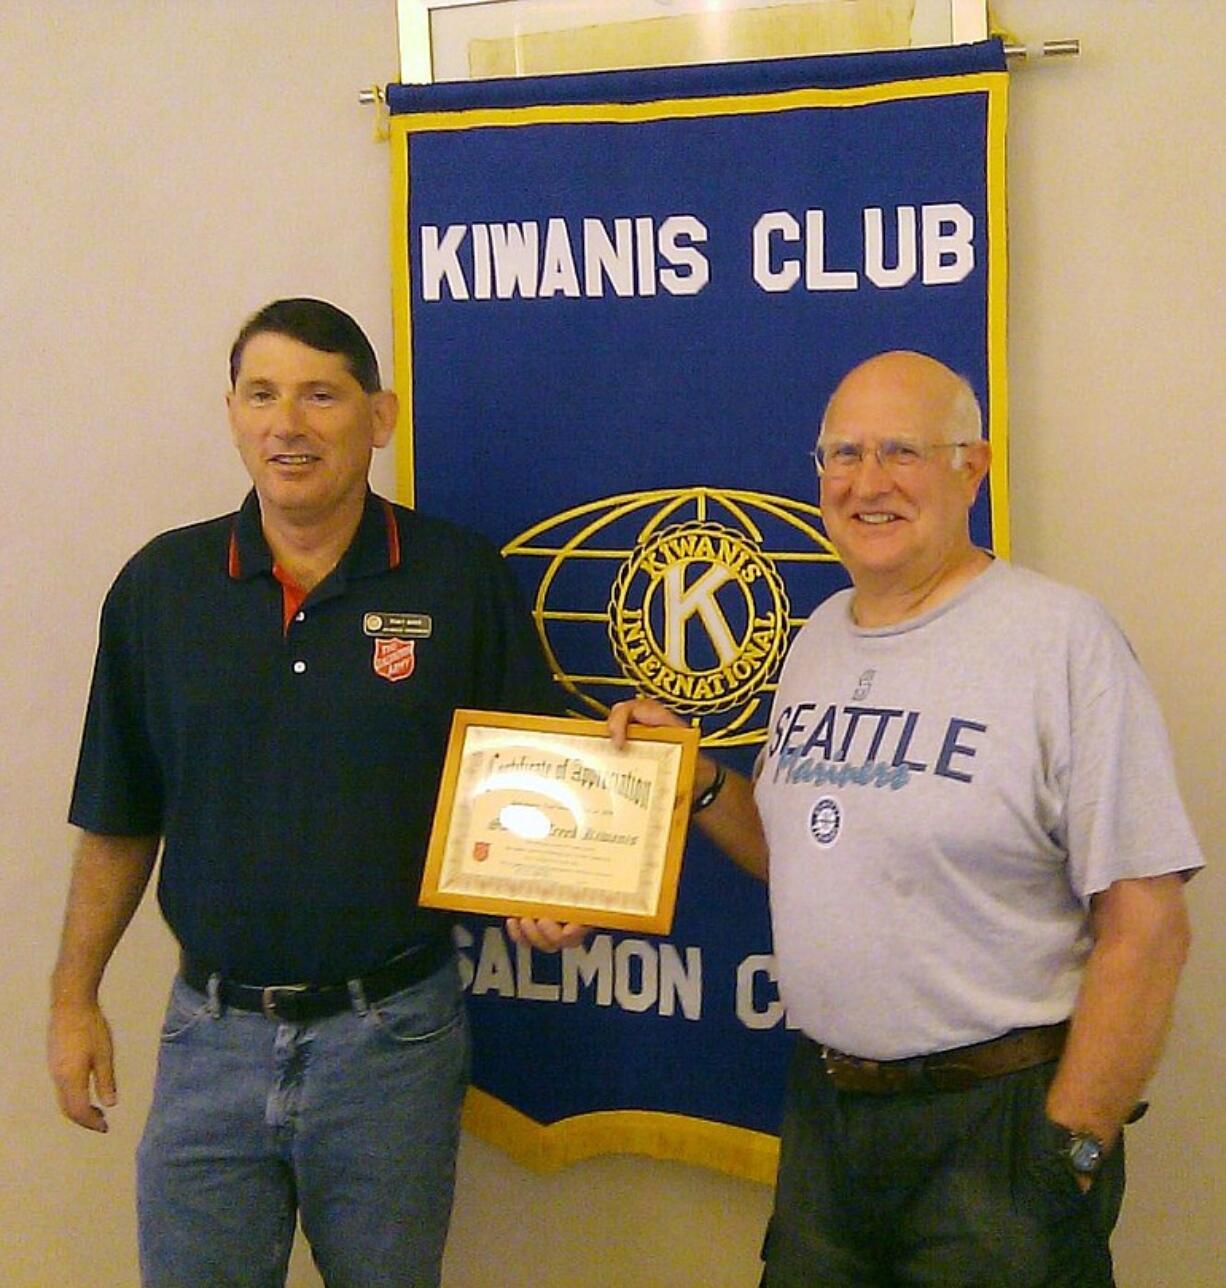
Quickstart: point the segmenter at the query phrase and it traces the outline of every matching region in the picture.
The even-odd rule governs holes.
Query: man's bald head
[[[894,350],[872,356],[851,370],[839,383],[827,404],[819,437],[824,436],[828,427],[839,423],[845,409],[859,407],[862,400],[905,399],[921,414],[924,421],[937,428],[935,437],[960,442],[978,441],[983,438],[982,414],[974,392],[968,381],[934,358],[916,351]]]
[[[915,351],[890,351],[861,362],[839,383],[826,409],[819,441],[822,464],[820,499],[824,525],[855,585],[857,620],[864,624],[884,624],[933,606],[984,563],[970,536],[970,512],[991,462],[977,402],[969,384],[941,362]]]

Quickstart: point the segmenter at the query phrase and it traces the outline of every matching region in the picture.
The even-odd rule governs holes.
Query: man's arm
[[[1178,874],[1117,881],[1091,899],[1091,923],[1094,945],[1088,959],[1065,1050],[1047,1098],[1047,1116],[1064,1127],[1094,1135],[1107,1145],[1113,1144],[1157,1064],[1169,1027],[1177,983],[1188,951],[1190,932],[1183,894],[1183,878]]]
[[[767,878],[767,847],[750,779],[725,768],[726,781],[713,802],[705,809],[693,816],[693,821],[721,850],[752,875],[762,880]],[[659,702],[639,698],[618,703],[611,710],[608,721],[611,736],[616,746],[624,746],[628,724],[683,727],[686,722]],[[700,753],[695,778],[695,798],[713,783],[717,769],[717,762]]]
[[[91,1101],[91,1078],[96,1099],[105,1107],[115,1106],[116,1094],[110,1029],[97,998],[104,969],[139,903],[153,868],[160,840],[155,836],[110,836],[83,831],[78,845],[67,901],[59,952],[51,983],[51,1005],[48,1035],[48,1062],[62,1112],[75,1123],[101,1133],[108,1129],[103,1111]]]

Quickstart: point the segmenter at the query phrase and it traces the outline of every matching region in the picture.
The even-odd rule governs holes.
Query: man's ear
[[[987,440],[977,440],[968,444],[963,448],[964,456],[962,468],[967,484],[972,505],[976,499],[980,488],[989,471],[991,462],[991,448]]]
[[[232,440],[237,446],[238,440],[238,436],[234,418],[234,406],[236,397],[236,393],[232,388],[225,393],[225,400],[228,420]]]
[[[369,396],[373,425],[373,442],[376,447],[384,447],[391,440],[397,424],[399,401],[397,395],[392,390],[381,390]]]

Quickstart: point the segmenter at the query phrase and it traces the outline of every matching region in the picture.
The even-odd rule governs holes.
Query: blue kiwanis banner
[[[760,744],[778,669],[792,633],[845,576],[823,531],[809,456],[822,406],[839,377],[868,354],[897,347],[925,350],[969,377],[986,407],[996,464],[973,519],[976,540],[1007,554],[1005,418],[1004,59],[998,42],[965,48],[389,89],[394,175],[393,244],[401,496],[484,531],[500,545],[521,580],[544,645],[577,715],[596,716],[635,691],[656,696],[700,723],[706,747],[745,770]],[[694,835],[685,859],[674,932],[664,940],[601,932],[556,959],[515,948],[495,923],[467,920],[460,935],[475,1027],[475,1063],[467,1126],[541,1168],[602,1151],[639,1151],[772,1178],[788,1030],[776,989],[764,890]]]

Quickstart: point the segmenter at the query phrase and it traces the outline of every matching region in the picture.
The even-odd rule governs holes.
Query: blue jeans
[[[164,1023],[152,1108],[138,1152],[137,1181],[141,1269],[144,1288],[280,1288],[284,1283],[297,1216],[328,1288],[423,1288],[437,1284],[453,1195],[460,1108],[468,1072],[468,1028],[454,960],[423,982],[369,1006],[355,983],[351,1009],[308,1024],[283,1023],[258,1013],[227,1009],[175,978]]]
[[[1110,1288],[1113,1280],[1109,1240],[1124,1192],[1124,1154],[1122,1138],[1108,1155],[1089,1192],[1082,1193],[1069,1169],[1052,1152],[1045,1128],[1045,1097],[1056,1067],[1050,1063],[999,1077],[962,1091],[872,1095],[837,1091],[823,1070],[816,1045],[802,1037],[797,1041],[789,1074],[774,1211],[765,1241],[762,1288]]]

